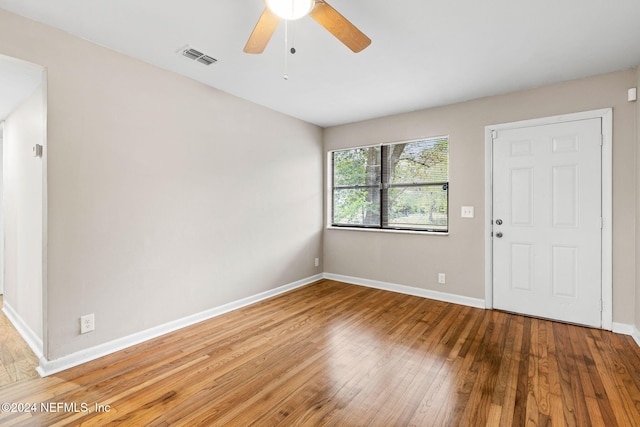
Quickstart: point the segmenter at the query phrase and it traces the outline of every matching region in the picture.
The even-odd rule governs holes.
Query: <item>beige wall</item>
[[[38,144],[45,145],[45,113],[42,85],[5,119],[3,145],[4,162],[3,175],[3,204],[5,237],[4,244],[5,251],[4,300],[11,307],[33,334],[42,339],[43,335],[42,277],[43,245],[43,159],[32,156],[32,147]]]
[[[275,112],[48,27],[0,10],[0,53],[46,66],[48,75],[48,246],[48,268],[46,290],[46,355],[50,360],[318,274],[323,267],[314,268],[314,258],[322,255],[322,129]],[[96,331],[79,336],[79,316],[95,312]]]
[[[448,134],[450,139],[450,231],[448,236],[418,235],[326,229],[324,241],[325,272],[451,293],[474,298],[484,298],[485,287],[484,250],[484,199],[485,161],[484,127],[488,125],[609,107],[613,107],[613,162],[614,210],[613,321],[628,324],[634,323],[634,301],[629,296],[634,294],[635,260],[635,180],[628,178],[635,176],[635,106],[626,100],[627,89],[637,84],[635,70],[627,70],[586,79],[515,93],[325,129],[325,152],[335,149]],[[475,206],[475,219],[460,219],[460,208],[464,205]],[[437,285],[437,272],[447,273],[447,285]]]

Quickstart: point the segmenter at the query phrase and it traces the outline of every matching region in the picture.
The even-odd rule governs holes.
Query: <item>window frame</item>
[[[329,206],[327,210],[327,227],[334,229],[345,229],[371,231],[448,235],[449,231],[450,211],[450,178],[449,174],[450,164],[450,135],[442,135],[401,141],[397,141],[343,148],[328,151],[327,173],[328,177],[327,183],[328,187],[327,197]],[[388,167],[386,159],[387,151],[392,145],[406,144],[424,141],[435,141],[445,139],[447,142],[447,181],[439,182],[413,183],[405,183],[393,184],[388,182]],[[389,210],[388,195],[390,190],[394,188],[425,188],[446,186],[446,199],[447,203],[446,216],[446,229],[430,228],[402,227],[388,224]],[[334,153],[338,152],[370,148],[380,147],[380,183],[373,185],[351,185],[336,187],[335,176]],[[368,189],[378,187],[380,192],[379,225],[355,224],[342,224],[334,222],[335,206],[335,190],[356,189]]]

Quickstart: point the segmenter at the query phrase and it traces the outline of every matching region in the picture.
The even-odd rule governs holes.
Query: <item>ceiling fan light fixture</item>
[[[295,20],[301,18],[310,12],[314,4],[314,0],[266,0],[267,7],[274,13],[281,18],[287,20]]]

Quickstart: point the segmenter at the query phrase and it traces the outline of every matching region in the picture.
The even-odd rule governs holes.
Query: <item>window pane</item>
[[[377,185],[380,183],[381,169],[381,162],[380,147],[369,147],[349,150],[333,152],[334,180],[334,187],[362,185]]]
[[[441,231],[447,231],[448,227],[448,206],[447,185],[435,185],[432,186],[394,187],[389,189],[388,227],[398,228],[425,229]]]
[[[386,151],[386,163],[388,174],[387,181],[391,184],[434,183],[443,183],[448,182],[448,138],[440,138],[406,143],[389,145]]]
[[[332,223],[334,225],[440,231],[448,231],[448,136],[432,139],[371,147],[357,148],[333,152],[332,163],[333,192]]]
[[[380,226],[380,191],[377,185],[376,187],[349,189],[334,189],[333,198],[333,225],[340,225]]]

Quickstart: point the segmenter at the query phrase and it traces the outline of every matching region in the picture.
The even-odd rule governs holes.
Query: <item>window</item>
[[[448,136],[414,141],[336,151],[332,152],[332,215],[331,224],[335,226],[448,232]]]

